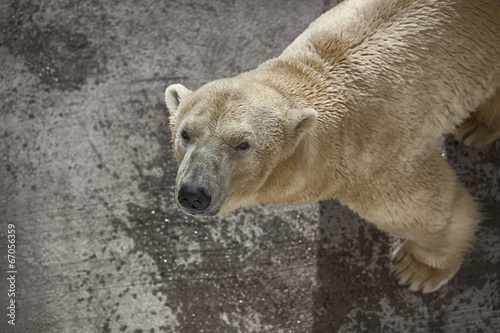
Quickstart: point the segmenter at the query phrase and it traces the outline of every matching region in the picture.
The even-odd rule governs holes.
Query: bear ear
[[[175,119],[177,115],[178,108],[181,100],[191,95],[193,92],[180,84],[173,84],[168,87],[165,92],[165,102],[171,118]]]
[[[316,111],[312,108],[305,108],[303,109],[292,109],[287,112],[287,116],[289,121],[288,126],[288,138],[289,142],[296,144],[311,130],[315,127],[317,121],[318,115]]]

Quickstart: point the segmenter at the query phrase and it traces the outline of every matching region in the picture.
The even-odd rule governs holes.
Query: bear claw
[[[393,261],[394,265],[390,272],[397,279],[399,284],[407,287],[412,291],[421,291],[424,293],[429,293],[438,289],[449,281],[454,275],[458,269],[440,269],[431,267],[417,260],[410,251],[410,247],[405,242],[393,255]]]

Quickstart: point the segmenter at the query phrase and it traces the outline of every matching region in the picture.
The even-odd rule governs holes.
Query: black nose
[[[210,204],[211,200],[211,196],[207,194],[204,188],[200,186],[191,184],[183,184],[178,194],[178,200],[181,205],[182,206],[190,210],[194,210],[200,212],[206,209]]]

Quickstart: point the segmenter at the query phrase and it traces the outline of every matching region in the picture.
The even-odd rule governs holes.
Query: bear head
[[[212,81],[194,92],[179,84],[170,85],[165,91],[165,102],[170,115],[170,126],[174,153],[179,165],[176,181],[175,194],[178,206],[187,213],[200,216],[213,216],[239,207],[253,205],[259,203],[259,191],[273,172],[280,172],[275,168],[292,154],[300,141],[316,125],[317,113],[313,108],[294,108],[282,94],[265,84],[237,78]]]

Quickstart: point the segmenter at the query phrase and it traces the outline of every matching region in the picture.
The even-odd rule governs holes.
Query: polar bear
[[[405,237],[405,242],[393,255],[395,273],[401,284],[408,285],[411,290],[435,291],[455,275],[473,241],[480,217],[474,200],[457,180],[455,173],[436,149],[440,137],[446,133],[456,133],[457,138],[470,145],[484,145],[500,137],[500,2],[496,0],[347,0],[321,16],[278,57],[266,62],[256,69],[234,77],[213,81],[193,92],[179,84],[170,85],[165,92],[166,107],[169,111],[174,153],[179,164],[175,193],[179,207],[189,214],[200,216],[212,216],[250,205],[277,203],[303,204],[313,201],[335,198],[381,229]]]

